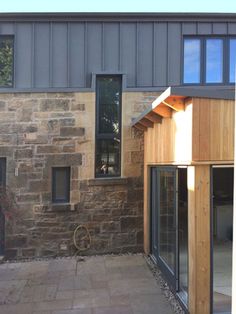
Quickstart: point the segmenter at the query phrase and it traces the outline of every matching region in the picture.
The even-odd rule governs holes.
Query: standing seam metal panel
[[[180,85],[182,80],[181,76],[182,62],[182,37],[190,35],[236,35],[236,23],[230,22],[171,22],[143,22],[106,22],[50,22],[18,22],[14,23],[4,22],[0,23],[0,35],[15,35],[15,88],[38,88],[63,87],[82,88],[91,87],[91,74],[103,71],[110,73],[122,72],[127,75],[127,87],[153,87],[173,85]]]

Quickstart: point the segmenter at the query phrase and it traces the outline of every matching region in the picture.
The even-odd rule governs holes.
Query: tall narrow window
[[[96,89],[96,105],[97,109],[96,116],[97,116],[96,123],[96,166],[95,173],[96,177],[105,176],[120,176],[120,150],[121,128],[120,122],[121,118],[121,76],[114,76],[108,75],[106,76],[97,76]]]
[[[12,87],[13,85],[13,37],[9,36],[0,36],[0,87]]]
[[[185,39],[184,42],[184,83],[200,83],[200,58],[201,44],[199,39]]]
[[[68,203],[70,200],[70,167],[53,167],[52,170],[52,202],[55,203]]]
[[[230,42],[230,62],[229,77],[230,83],[234,83],[235,81],[235,74],[236,58],[236,39],[231,39]]]
[[[222,83],[223,79],[223,40],[221,39],[207,39],[206,42],[206,83]]]

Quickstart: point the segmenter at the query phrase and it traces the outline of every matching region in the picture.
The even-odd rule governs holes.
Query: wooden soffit
[[[153,127],[155,123],[161,123],[163,118],[171,118],[173,112],[182,111],[184,110],[185,106],[185,100],[186,96],[180,95],[172,95],[171,92],[171,88],[169,88],[164,92],[151,104],[150,108],[144,111],[137,119],[133,120],[132,125],[134,127],[142,131],[144,131],[151,127],[152,128]]]

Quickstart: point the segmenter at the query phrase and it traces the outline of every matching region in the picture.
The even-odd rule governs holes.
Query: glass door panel
[[[163,169],[159,169],[158,182],[159,189],[158,224],[158,247],[159,257],[173,275],[175,275],[176,271],[176,213],[176,168],[165,168]]]
[[[178,252],[179,262],[179,295],[186,306],[188,302],[188,202],[187,179],[187,168],[178,168],[178,226],[179,248]]]
[[[212,227],[213,251],[212,261],[213,271],[212,285],[213,293],[213,313],[231,314],[232,284],[232,251],[233,229],[233,177],[234,173],[233,168],[213,168],[213,173],[212,177],[213,183],[213,204]]]

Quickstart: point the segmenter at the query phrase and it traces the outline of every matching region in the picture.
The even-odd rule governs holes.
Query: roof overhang
[[[181,87],[168,87],[150,106],[150,108],[146,109],[143,113],[133,120],[131,126],[143,131],[150,127],[154,127],[154,123],[161,123],[163,118],[169,118],[172,116],[172,112],[183,111],[185,108],[185,98],[201,98],[220,99],[235,100],[235,94],[234,89],[209,89],[209,90],[197,88]]]

